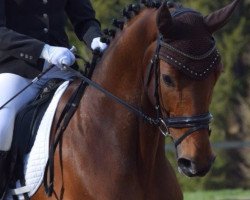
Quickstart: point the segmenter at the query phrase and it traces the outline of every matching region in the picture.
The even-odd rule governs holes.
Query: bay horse
[[[198,176],[204,176],[209,170],[215,158],[212,152],[209,140],[210,131],[209,126],[212,117],[209,111],[213,88],[222,70],[222,66],[212,33],[224,26],[235,8],[239,0],[234,0],[232,3],[223,8],[204,17],[198,12],[172,3],[157,3],[144,1],[139,5],[133,5],[124,13],[131,19],[126,22],[122,30],[117,33],[93,73],[92,80],[129,105],[134,105],[132,110],[100,91],[91,84],[87,88],[77,110],[64,133],[62,147],[62,170],[58,154],[55,155],[55,191],[60,191],[62,173],[64,189],[63,199],[74,200],[115,200],[119,199],[134,200],[179,200],[183,199],[182,192],[174,172],[165,155],[164,145],[165,135],[170,135],[175,143],[179,171],[189,177]],[[52,199],[58,199],[55,195],[49,198],[44,193],[43,186],[38,191],[32,198],[37,200]],[[128,16],[131,12],[134,16]]]

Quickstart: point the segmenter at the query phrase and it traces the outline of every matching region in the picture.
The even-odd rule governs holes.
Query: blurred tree
[[[114,18],[118,18],[121,17],[122,12],[123,8],[130,3],[137,2],[134,0],[92,0],[93,6],[96,11],[96,15],[98,20],[101,22],[102,26],[103,27],[108,28],[106,27],[111,27],[112,21]]]

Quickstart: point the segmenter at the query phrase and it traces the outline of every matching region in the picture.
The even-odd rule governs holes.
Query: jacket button
[[[20,53],[20,57],[24,57],[24,53]]]
[[[43,15],[44,18],[48,18],[48,16],[45,12]]]
[[[43,0],[43,4],[47,4],[48,2],[48,0]]]
[[[44,33],[48,33],[48,28],[45,28],[43,29]]]

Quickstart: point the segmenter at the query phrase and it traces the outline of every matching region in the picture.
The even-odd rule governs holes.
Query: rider
[[[96,20],[94,11],[89,0],[38,0],[34,1],[24,0],[0,0],[0,107],[18,92],[30,83],[31,79],[35,77],[50,65],[55,65],[41,80],[31,86],[3,108],[0,111],[0,199],[2,198],[6,185],[6,177],[7,169],[4,164],[11,146],[14,123],[15,116],[22,106],[26,104],[35,97],[42,85],[50,78],[60,78],[69,79],[75,74],[70,70],[60,70],[65,66],[70,67],[75,61],[75,56],[69,49],[71,48],[69,44],[67,36],[64,29],[67,15],[73,26],[77,37],[87,45],[91,50],[98,48],[103,51],[108,46],[100,41],[101,34],[99,22]]]

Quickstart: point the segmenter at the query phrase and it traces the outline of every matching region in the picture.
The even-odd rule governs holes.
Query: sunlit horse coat
[[[66,20],[66,14],[67,14],[74,27],[76,35],[90,47],[92,39],[101,35],[99,23],[95,18],[95,13],[91,5],[89,0],[9,0],[0,0],[0,73],[9,72],[14,73],[29,78],[36,76],[42,70],[42,63],[39,58],[44,44],[47,43],[51,45],[69,47],[68,37],[65,32],[64,27]]]

